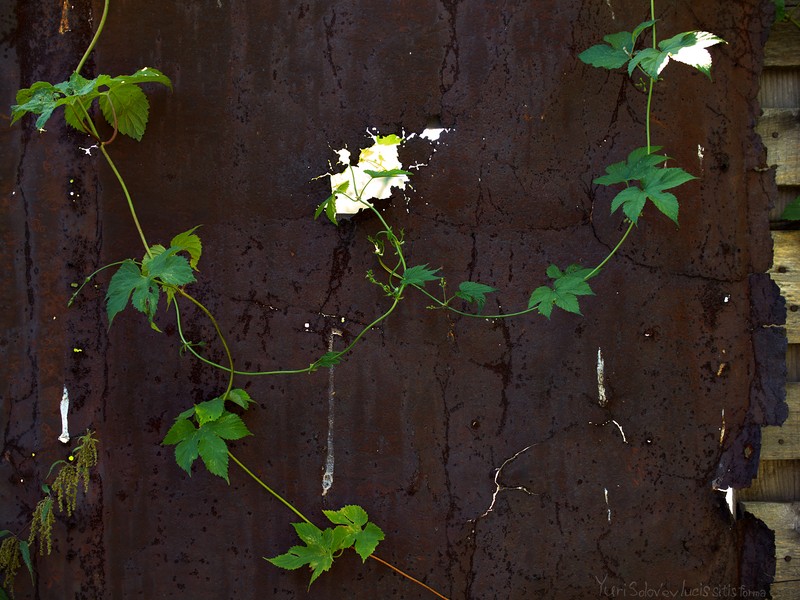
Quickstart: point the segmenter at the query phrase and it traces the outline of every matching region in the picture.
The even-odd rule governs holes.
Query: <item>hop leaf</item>
[[[482,311],[485,305],[486,299],[486,294],[497,291],[496,288],[483,284],[475,282],[466,281],[459,284],[459,289],[454,295],[468,302],[475,302],[478,307],[478,312]]]
[[[571,265],[563,272],[555,265],[551,264],[547,270],[547,274],[554,282],[552,287],[542,286],[533,291],[529,300],[528,309],[536,308],[538,312],[549,319],[554,306],[575,314],[581,314],[577,296],[594,294],[586,280],[593,270],[579,267],[581,266],[575,264]]]
[[[441,277],[435,273],[440,270],[438,269],[430,270],[427,264],[410,267],[403,272],[402,283],[406,285],[419,285],[423,286],[427,282],[441,279]]]

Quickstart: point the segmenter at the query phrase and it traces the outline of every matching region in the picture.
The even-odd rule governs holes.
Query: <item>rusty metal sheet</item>
[[[736,523],[714,485],[746,485],[758,462],[758,427],[784,416],[781,363],[780,299],[762,276],[771,262],[768,212],[771,174],[762,172],[763,150],[753,131],[756,92],[769,16],[761,1],[658,2],[661,35],[693,29],[713,31],[729,42],[715,51],[714,81],[678,65],[655,94],[653,139],[699,180],[681,186],[681,228],[648,211],[628,244],[595,281],[596,296],[582,302],[584,317],[566,314],[489,322],[446,316],[412,295],[333,374],[238,380],[259,404],[245,419],[256,436],[235,443],[235,453],[309,516],[355,502],[388,534],[378,553],[452,598],[588,598],[623,590],[766,589],[770,536],[749,521]],[[323,174],[336,147],[360,148],[368,127],[387,133],[418,132],[431,122],[451,129],[435,147],[408,144],[406,160],[423,162],[409,200],[387,203],[385,218],[405,230],[410,260],[440,267],[455,281],[474,279],[501,288],[491,309],[523,306],[550,262],[595,264],[621,236],[620,216],[609,216],[610,192],[590,183],[608,165],[642,144],[645,97],[628,78],[588,68],[576,56],[607,33],[629,29],[649,14],[643,2],[632,0],[255,2],[165,0],[155,5],[116,0],[88,72],[126,73],[150,65],[171,76],[175,89],[151,94],[151,122],[141,143],[121,139],[110,148],[129,184],[151,244],[199,224],[205,250],[195,294],[215,312],[243,369],[302,368],[326,350],[334,327],[345,344],[388,303],[363,274],[375,266],[367,237],[378,227],[366,214],[334,227],[310,218],[327,192]],[[105,277],[68,310],[71,285],[104,264],[142,253],[116,180],[84,138],[58,124],[41,136],[28,124],[2,130],[2,347],[6,366],[2,376],[1,527],[23,527],[51,461],[63,457],[58,406],[64,384],[72,396],[71,427],[96,429],[101,442],[100,466],[75,517],[58,521],[53,556],[36,558],[37,582],[18,577],[17,598],[293,598],[306,594],[307,573],[281,571],[262,561],[293,545],[292,514],[235,469],[229,485],[201,470],[188,479],[160,442],[177,413],[218,393],[226,378],[179,354],[174,318],[160,312],[161,335],[134,314],[121,314],[108,331],[103,304]],[[1,8],[3,103],[10,105],[14,90],[38,79],[61,80],[75,67],[103,5],[98,0],[40,3],[15,0]],[[427,594],[376,563],[345,556],[310,588],[309,598],[424,598]],[[328,495],[320,495],[327,450],[330,388],[335,391],[335,478]],[[186,314],[191,339],[213,339],[213,330],[200,314]],[[598,403],[598,351],[603,357],[607,404]]]

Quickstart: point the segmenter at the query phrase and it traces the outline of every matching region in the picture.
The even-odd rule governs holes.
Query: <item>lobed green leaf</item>
[[[439,269],[430,270],[427,264],[410,267],[405,270],[400,283],[407,285],[419,285],[423,286],[427,282],[441,279],[441,276],[436,274]]]
[[[180,249],[177,251],[184,251],[188,253],[190,257],[189,264],[193,270],[197,270],[197,265],[202,254],[202,244],[200,238],[194,232],[201,226],[196,226],[173,237],[170,243],[171,247]]]
[[[135,308],[146,315],[152,324],[159,297],[158,286],[152,277],[144,275],[137,264],[132,260],[125,260],[111,279],[106,296],[106,307],[110,326],[115,316],[126,308],[129,298]]]
[[[103,115],[108,123],[120,133],[140,141],[145,131],[149,116],[149,102],[145,94],[136,84],[117,84],[110,87],[108,91],[99,96],[98,101]]]
[[[224,402],[221,396],[211,400],[202,402],[195,405],[195,414],[199,424],[202,426],[210,421],[213,421],[221,417],[224,411]]]
[[[170,285],[181,286],[196,281],[188,260],[184,257],[176,254],[182,249],[174,246],[166,250],[153,255],[152,258],[148,257],[144,258],[142,264],[142,272],[151,278],[156,278],[165,283]]]
[[[192,436],[196,431],[196,427],[192,422],[185,418],[178,418],[168,431],[162,442],[164,445],[175,445]]]
[[[232,413],[226,412],[222,416],[215,420],[204,424],[203,428],[210,431],[224,440],[237,440],[252,434],[238,415]]]
[[[249,405],[254,402],[250,396],[244,389],[235,388],[230,390],[227,399],[245,409],[247,409]]]
[[[482,311],[485,305],[486,299],[486,294],[497,291],[497,289],[487,285],[475,282],[466,281],[459,284],[459,288],[455,295],[457,297],[469,302],[475,302],[478,308],[478,312]]]
[[[199,436],[198,446],[199,454],[209,472],[224,479],[229,483],[228,472],[228,453],[226,441],[208,428],[209,427],[202,427],[198,430]]]

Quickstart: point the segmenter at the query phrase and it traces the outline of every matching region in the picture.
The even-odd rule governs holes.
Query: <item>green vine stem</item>
[[[304,522],[313,525],[312,521],[309,519],[294,506],[249,469],[237,458],[228,450],[228,456],[236,464],[249,476],[277,500],[290,510]],[[387,561],[383,560],[373,553],[369,557],[392,570],[440,598],[444,600],[449,600],[448,598],[429,586],[393,565]]]
[[[101,35],[105,25],[109,10],[110,0],[105,0],[104,7],[101,18],[94,36],[79,62],[75,70],[75,73],[80,73],[86,61],[96,45]]]

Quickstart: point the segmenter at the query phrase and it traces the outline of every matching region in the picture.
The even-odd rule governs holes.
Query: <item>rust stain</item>
[[[70,9],[69,0],[62,0],[61,17],[59,27],[59,34],[63,34],[66,32],[70,31],[69,18],[69,11]]]

